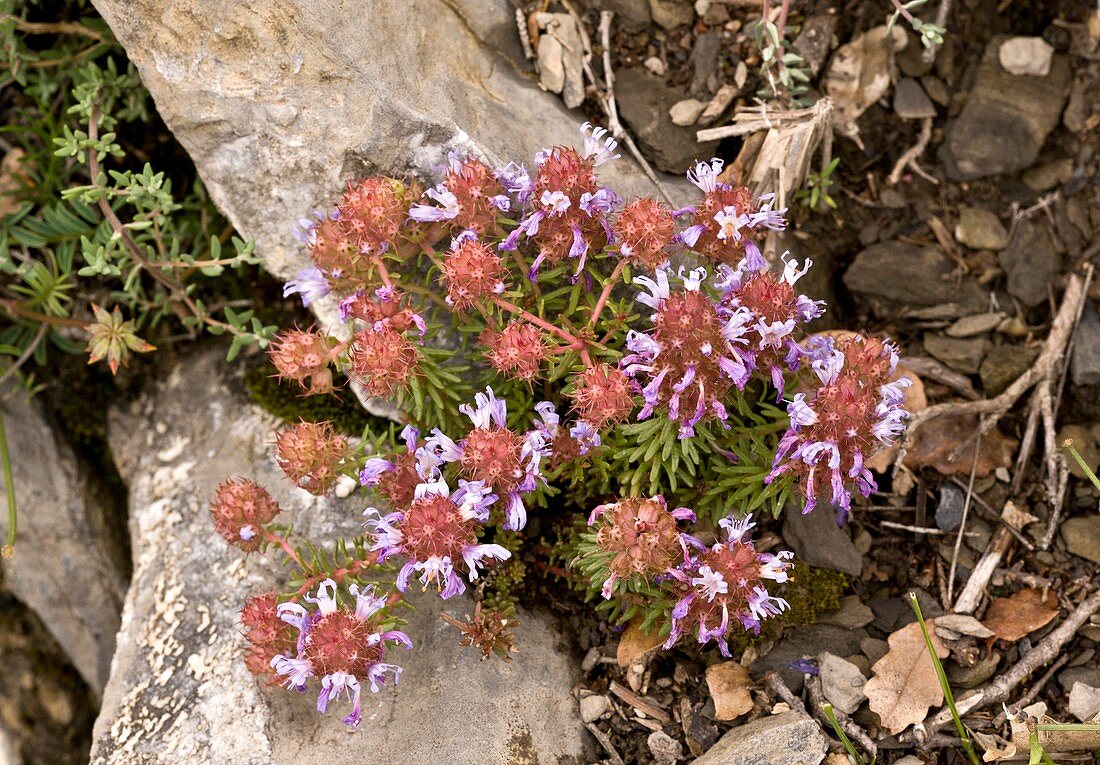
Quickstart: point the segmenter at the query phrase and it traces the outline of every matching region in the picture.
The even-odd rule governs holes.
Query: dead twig
[[[954,583],[957,570],[958,557],[960,552],[973,495],[973,488],[979,458],[981,439],[980,434],[975,443],[975,449],[973,457],[972,468],[969,478],[960,525],[953,550],[947,585],[947,600],[951,601],[954,590]]]
[[[1085,600],[1055,629],[1051,632],[1010,669],[976,692],[957,701],[957,708],[960,715],[965,715],[988,706],[1007,700],[1010,693],[1035,670],[1053,660],[1076,633],[1100,608],[1100,588]],[[953,721],[951,709],[943,708],[929,720],[915,726],[911,732],[900,737],[905,742],[922,742]]]
[[[834,707],[833,712],[839,726],[850,739],[874,759],[877,757],[878,750],[876,745],[870,738],[867,733],[848,716]],[[820,676],[806,675],[805,680],[808,698],[815,717],[830,729],[831,723],[825,714],[823,707],[825,702]]]
[[[615,748],[609,736],[601,730],[593,723],[584,723],[589,732],[593,735],[610,758],[611,765],[625,765],[624,761]]]
[[[636,145],[631,135],[626,131],[619,118],[614,90],[614,76],[611,63],[610,44],[610,29],[614,11],[601,11],[600,15],[599,32],[603,49],[603,58],[605,85],[604,96],[601,103],[608,120],[608,129],[614,137],[623,143],[664,199],[672,206],[676,206],[672,198]]]
[[[891,187],[897,185],[906,169],[910,167],[921,176],[935,185],[939,185],[939,180],[928,174],[916,164],[916,160],[924,153],[932,137],[933,118],[923,118],[921,125],[921,130],[916,143],[901,155],[887,179],[887,185]]]
[[[1028,706],[1035,698],[1038,694],[1061,668],[1069,661],[1070,657],[1068,653],[1059,657],[1055,662],[1031,688],[1027,691],[1021,699],[1012,706],[1018,709]],[[1007,719],[1003,709],[992,721],[992,727],[998,728],[1005,723]]]
[[[807,714],[805,706],[803,702],[799,697],[795,696],[777,672],[773,670],[768,670],[764,676],[765,685],[770,692],[788,704],[791,709],[795,711]]]
[[[516,24],[524,55],[527,60],[535,60],[537,68],[537,57],[533,51],[530,34],[528,30],[527,19],[521,8],[516,8],[515,13]]]
[[[902,365],[921,377],[946,385],[969,400],[977,400],[981,398],[967,377],[948,368],[936,360],[929,357],[914,357],[906,356]]]
[[[1022,396],[1035,385],[1050,378],[1056,366],[1062,359],[1087,292],[1087,285],[1092,275],[1091,264],[1084,274],[1071,274],[1063,297],[1062,305],[1054,319],[1048,337],[1036,362],[1003,392],[995,398],[966,402],[951,402],[935,405],[916,413],[911,417],[895,463],[895,469],[902,463],[915,431],[925,422],[944,416],[958,416],[977,415],[982,417],[975,438],[991,430]],[[967,444],[969,440],[957,447],[955,457],[960,449]]]
[[[664,724],[669,724],[672,718],[669,714],[649,700],[612,680],[609,689],[612,693],[639,712]]]

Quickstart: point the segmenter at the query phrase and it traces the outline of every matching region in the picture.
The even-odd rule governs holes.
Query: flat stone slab
[[[111,417],[110,447],[130,488],[130,530],[134,553],[134,579],[125,602],[117,650],[94,735],[92,762],[98,765],[417,765],[584,761],[583,728],[571,690],[580,672],[562,637],[545,617],[523,612],[515,662],[481,661],[479,651],[458,647],[458,633],[438,619],[442,601],[432,596],[416,597],[406,630],[418,647],[393,656],[405,668],[399,686],[363,696],[363,722],[354,734],[347,734],[339,713],[316,714],[313,693],[300,696],[279,687],[262,688],[245,669],[238,611],[245,598],[275,585],[279,571],[264,558],[229,548],[213,529],[207,504],[217,485],[230,475],[250,476],[269,489],[285,509],[286,521],[318,543],[359,532],[363,498],[328,503],[291,486],[268,456],[275,420],[242,398],[240,382],[227,375],[223,347],[213,347],[183,360],[157,391]],[[452,599],[446,606],[453,611],[469,610],[470,603]]]

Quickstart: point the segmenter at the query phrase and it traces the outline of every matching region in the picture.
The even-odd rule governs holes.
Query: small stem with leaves
[[[0,407],[0,467],[2,471],[5,489],[8,514],[8,532],[6,544],[0,548],[0,557],[11,558],[14,554],[14,549],[17,527],[17,519],[16,496],[3,412]]]

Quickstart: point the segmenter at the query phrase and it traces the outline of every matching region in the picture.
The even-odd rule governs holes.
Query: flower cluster
[[[453,492],[445,481],[440,479],[417,485],[412,502],[402,509],[384,515],[373,507],[365,511],[367,529],[373,540],[370,550],[379,553],[378,561],[383,562],[393,555],[403,555],[406,559],[396,579],[397,588],[402,592],[407,591],[411,577],[416,574],[424,588],[434,585],[444,599],[463,593],[466,587],[459,569],[463,569],[471,582],[478,578],[480,565],[484,559],[507,560],[511,553],[498,544],[478,544],[477,531],[488,519],[490,506],[497,498],[479,481],[459,481],[460,488]]]
[[[794,285],[812,267],[812,261],[807,259],[801,268],[784,253],[781,257],[784,267],[782,274],[772,271],[754,243],[749,241],[744,244],[746,255],[735,270],[721,265],[716,285],[722,290],[721,303],[731,315],[747,310],[750,318],[744,325],[745,331],[739,338],[745,345],[750,366],[755,370],[765,371],[781,398],[784,391],[784,375],[799,368],[802,358],[806,353],[798,341],[797,328],[823,315],[824,301],[815,301],[797,292]]]
[[[539,546],[529,547],[528,509],[547,501],[548,511],[598,504],[568,545],[576,550],[575,567],[614,619],[664,620],[670,649],[687,633],[729,655],[729,640],[740,630],[754,631],[789,607],[772,586],[787,581],[792,554],[757,552],[749,537],[751,518],[720,517],[730,505],[775,506],[797,484],[809,513],[825,497],[846,514],[855,489],[866,495],[875,487],[865,459],[901,432],[906,416],[893,346],[873,338],[807,339],[807,329],[825,307],[797,290],[811,263],[761,253],[768,234],[785,229],[785,208],[724,181],[722,160],[698,163],[687,175],[703,194],[696,204],[677,210],[651,197],[624,201],[599,180],[599,166],[618,157],[614,139],[585,123],[583,148],[557,146],[537,152],[531,172],[515,162],[498,168],[477,157],[452,155],[430,189],[381,177],[354,181],[331,211],[302,222],[302,239],[313,261],[285,285],[284,295],[336,303],[344,324],[328,331],[290,329],[271,340],[268,353],[280,379],[295,381],[307,395],[328,393],[344,378],[361,386],[355,392],[390,398],[403,414],[402,446],[385,447],[384,434],[352,446],[327,423],[292,425],[276,435],[275,459],[293,485],[322,496],[354,475],[369,493],[361,538],[318,545],[272,523],[280,508],[263,488],[241,478],[225,482],[210,503],[214,527],[242,551],[280,551],[294,570],[288,592],[257,595],[241,611],[248,665],[254,674],[300,691],[317,684],[319,711],[341,696],[351,701],[350,727],[360,722],[362,686],[376,691],[401,673],[386,651],[411,644],[387,609],[417,585],[453,602],[469,589],[487,604],[467,619],[443,618],[462,632],[462,643],[505,658],[514,650],[514,587]],[[708,525],[691,532],[696,511],[676,504],[688,494]],[[393,577],[385,594],[363,584]],[[773,389],[786,411],[769,403]]]
[[[685,541],[688,537],[677,529],[677,521],[696,521],[695,513],[687,508],[679,508],[669,511],[665,500],[661,495],[650,499],[631,498],[597,506],[589,516],[588,526],[598,525],[596,542],[600,549],[609,556],[607,562],[608,576],[601,585],[603,598],[611,598],[617,580],[628,580],[634,577],[649,579],[667,572],[689,556]]]
[[[530,279],[535,280],[543,263],[556,264],[571,258],[577,262],[574,275],[574,282],[583,270],[589,253],[602,250],[613,238],[610,215],[622,201],[612,190],[599,184],[595,171],[598,166],[620,156],[614,153],[618,143],[602,128],[594,128],[587,123],[582,128],[585,135],[584,150],[579,152],[571,147],[555,147],[536,154],[536,174],[534,179],[520,184],[519,192],[524,214],[517,227],[501,244],[501,249],[512,250],[518,248],[521,236],[537,248],[537,255],[528,273]]]
[[[352,710],[342,721],[351,728],[357,727],[361,719],[360,697],[363,683],[376,693],[388,681],[387,672],[396,685],[402,667],[385,661],[387,648],[394,644],[411,650],[412,642],[404,632],[383,629],[383,610],[387,604],[386,597],[377,595],[372,587],[349,586],[349,592],[355,607],[341,607],[337,600],[337,585],[331,578],[318,584],[316,597],[306,596],[305,601],[316,606],[316,611],[294,602],[280,604],[277,610],[281,619],[299,630],[294,653],[280,653],[271,658],[270,665],[288,688],[305,693],[311,678],[321,679],[316,709],[322,713],[326,712],[329,704],[344,694],[352,704]]]
[[[293,329],[281,333],[271,342],[268,349],[269,357],[281,379],[294,381],[306,390],[306,395],[315,395],[333,392],[333,374],[331,366],[339,351],[339,344],[315,329],[305,330]]]
[[[735,187],[720,180],[724,162],[718,158],[707,162],[702,162],[686,174],[688,179],[704,192],[704,199],[697,205],[684,208],[676,212],[691,218],[692,224],[680,234],[680,240],[695,252],[713,263],[735,264],[748,254],[747,246],[763,229],[780,230],[785,228],[784,210],[773,210],[771,204],[773,198],[770,194],[755,201],[746,187]]]
[[[709,548],[695,537],[689,538],[693,552],[682,565],[668,571],[674,592],[680,597],[671,613],[671,631],[665,645],[667,650],[686,632],[693,631],[701,645],[714,640],[724,656],[729,656],[728,639],[729,630],[735,623],[744,629],[758,632],[762,620],[778,615],[790,606],[784,599],[770,595],[764,585],[765,579],[783,583],[787,580],[793,554],[785,551],[774,554],[756,552],[747,534],[755,525],[749,516],[739,519],[730,516],[718,522],[727,535],[726,541],[715,541]]]
[[[453,231],[470,231],[479,236],[497,230],[497,216],[510,210],[511,202],[497,174],[480,159],[450,155],[443,181],[424,194],[436,204],[417,204],[410,207],[409,218],[419,222],[446,222]]]
[[[618,582],[647,584],[675,603],[669,615],[670,631],[664,648],[671,648],[685,632],[692,631],[701,645],[714,639],[723,655],[728,656],[728,635],[732,625],[758,633],[761,620],[777,615],[789,606],[783,599],[771,596],[764,587],[764,581],[786,582],[793,555],[789,552],[757,553],[747,536],[753,524],[750,515],[738,520],[732,515],[718,522],[727,535],[725,541],[716,541],[709,547],[696,537],[678,529],[677,521],[695,521],[695,512],[685,507],[670,511],[662,496],[649,499],[631,498],[595,507],[588,523],[596,528],[594,556],[603,562],[597,567],[588,566],[587,571],[607,576],[600,585],[603,598],[628,597],[632,588],[618,588]]]
[[[881,340],[856,335],[836,341],[827,339],[819,343],[811,365],[821,384],[813,394],[796,393],[788,407],[791,425],[779,444],[769,482],[786,473],[797,476],[805,501],[804,513],[812,512],[823,495],[836,507],[842,521],[851,507],[851,484],[867,497],[877,487],[864,461],[879,444],[889,445],[903,429],[908,413],[903,407],[904,389],[912,383],[906,376],[896,380],[897,352],[892,345]]]
[[[744,336],[752,317],[747,309],[730,307],[709,297],[703,289],[706,271],[698,268],[685,275],[681,268],[680,275],[681,288],[673,292],[667,272],[657,271],[654,277],[636,277],[635,282],[648,288],[637,300],[654,310],[651,333],[629,332],[625,345],[630,352],[621,362],[624,373],[638,382],[645,403],[637,418],[646,419],[658,408],[681,425],[681,438],[693,437],[695,425],[705,418],[715,418],[724,422],[728,416],[723,402],[732,386],[743,389],[751,372],[752,356]]]
[[[277,611],[278,595],[273,592],[266,592],[252,597],[245,604],[241,611],[241,622],[245,638],[249,644],[245,656],[246,666],[253,675],[273,685],[279,682],[277,674],[272,665],[272,661],[277,655],[291,653],[295,650],[296,638],[294,629],[279,616]]]

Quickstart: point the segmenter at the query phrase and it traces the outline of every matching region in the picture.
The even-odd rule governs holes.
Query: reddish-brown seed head
[[[460,311],[472,307],[481,301],[489,299],[503,291],[506,271],[500,258],[488,244],[482,244],[471,238],[466,238],[446,256],[444,262],[444,277],[448,288],[447,300],[454,309]]]
[[[363,386],[372,396],[389,397],[406,388],[419,369],[419,354],[411,342],[398,332],[385,327],[378,331],[369,328],[355,334],[348,353],[349,375]]]
[[[668,257],[665,247],[669,244],[675,232],[675,221],[670,208],[654,199],[646,197],[636,199],[627,204],[618,215],[613,226],[621,253],[631,264],[640,266],[651,271],[659,267]]]
[[[517,486],[523,477],[523,470],[520,462],[522,446],[522,437],[508,430],[494,425],[487,428],[474,428],[462,442],[462,453],[461,466],[463,475],[472,480],[481,480],[494,487],[497,493],[509,491]]]
[[[261,527],[273,520],[280,511],[280,507],[267,491],[253,481],[238,477],[222,482],[211,501],[210,511],[217,531],[229,543],[247,552],[256,551],[259,546]]]
[[[298,486],[318,496],[326,494],[339,476],[338,469],[348,450],[347,440],[335,431],[329,422],[319,423],[301,422],[295,425],[285,428],[276,434],[276,460],[288,478]]]
[[[538,373],[547,351],[542,332],[531,324],[517,322],[510,325],[498,333],[487,330],[481,335],[481,342],[488,347],[487,358],[492,366],[509,377],[531,381]]]
[[[633,395],[629,381],[619,369],[608,364],[598,364],[588,368],[574,377],[573,406],[579,418],[598,430],[609,424],[623,421],[629,416],[634,406]]]

